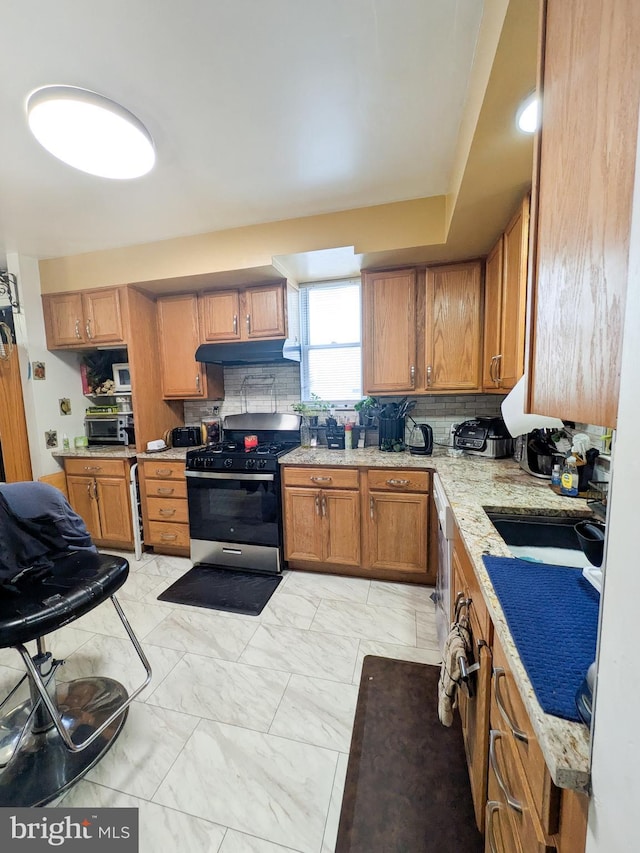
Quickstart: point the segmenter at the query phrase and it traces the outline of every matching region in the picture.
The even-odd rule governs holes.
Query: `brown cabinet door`
[[[97,477],[95,481],[102,540],[130,545],[133,541],[132,528],[128,482],[122,478],[108,477]]]
[[[47,344],[48,349],[52,349],[79,346],[85,344],[85,327],[81,293],[74,292],[60,294],[46,295],[42,296],[44,313]]]
[[[483,287],[481,262],[473,262],[431,268],[427,269],[426,292],[425,344],[425,387],[427,391],[481,391],[481,359]]]
[[[364,273],[362,281],[363,338],[362,343],[363,375],[364,394],[373,394],[415,390],[416,383],[416,270],[401,270],[397,271]]]
[[[502,353],[500,332],[501,326],[501,314],[503,267],[503,253],[504,239],[502,235],[487,257],[485,270],[484,343],[483,370],[483,390],[495,390],[498,386],[498,362]]]
[[[358,492],[352,491],[324,490],[320,496],[323,520],[325,524],[324,545],[324,558],[326,562],[349,566],[360,566],[360,555],[361,527],[360,522],[360,500]]]
[[[286,319],[284,299],[285,295],[284,284],[249,287],[243,293],[243,304],[244,312],[242,337],[248,339],[283,337],[286,333]]]
[[[426,575],[427,569],[428,494],[369,492],[367,509],[368,513],[367,529],[368,534],[369,568],[388,569]]]
[[[105,289],[87,292],[82,294],[82,302],[84,322],[84,333],[86,342],[95,345],[110,343],[124,343],[123,327],[120,304],[120,295],[118,289]]]
[[[9,341],[9,332],[0,328],[0,440],[2,444],[2,457],[6,482],[31,481],[32,475],[28,437],[18,353],[17,347]]]
[[[315,562],[321,562],[323,557],[323,535],[324,529],[322,513],[321,495],[318,490],[298,488],[284,488],[284,540],[285,560],[301,560]]]
[[[96,480],[92,477],[86,477],[74,475],[66,475],[67,487],[69,502],[74,510],[82,517],[93,540],[98,541],[102,539],[102,533],[98,508]]]
[[[532,339],[529,384],[529,411],[560,418],[611,427],[616,427],[623,323],[628,279],[628,260],[640,90],[640,5],[633,0],[612,3],[567,0],[546,4],[546,23],[541,80],[543,95],[536,178],[534,182],[534,250]]]
[[[504,239],[504,265],[502,281],[502,306],[500,323],[501,355],[498,366],[499,387],[503,391],[511,390],[524,372],[525,326],[529,221],[529,199],[527,195],[518,211],[505,230]],[[487,261],[487,281],[488,277],[488,259]]]
[[[238,290],[229,290],[225,291],[203,293],[200,299],[201,321],[203,338],[207,341],[227,342],[240,340],[243,326],[241,322],[240,309],[240,299]]]
[[[199,336],[197,298],[194,293],[159,298],[157,302],[163,394],[164,398],[207,398],[206,374],[202,364],[195,361],[195,353],[200,341]]]

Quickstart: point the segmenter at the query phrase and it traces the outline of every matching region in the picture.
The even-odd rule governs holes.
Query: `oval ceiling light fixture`
[[[534,91],[523,101],[518,109],[516,117],[516,122],[518,127],[522,132],[529,133],[534,133],[538,126],[538,120],[539,100],[535,91]]]
[[[96,176],[115,179],[130,179],[142,176],[151,170],[155,162],[155,150],[151,136],[140,120],[119,104],[97,93],[77,87],[62,85],[49,85],[35,90],[27,99],[28,126],[40,144],[53,155],[74,168]]]

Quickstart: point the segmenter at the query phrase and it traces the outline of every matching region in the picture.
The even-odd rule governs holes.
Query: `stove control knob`
[[[245,467],[248,469],[255,468],[256,466],[256,460],[252,458],[246,460]]]
[[[233,462],[232,458],[225,458],[223,464],[225,468],[231,468],[233,464]]]
[[[205,458],[203,461],[203,467],[208,468],[213,468],[215,463],[214,464],[214,460],[209,458]]]
[[[204,459],[201,457],[195,457],[193,460],[193,464],[195,468],[200,468],[204,467]]]
[[[267,463],[265,459],[262,459],[258,460],[257,466],[259,469],[263,469],[266,468]]]

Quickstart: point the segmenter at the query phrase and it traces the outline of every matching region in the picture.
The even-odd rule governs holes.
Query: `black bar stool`
[[[0,806],[41,806],[53,800],[77,781],[97,763],[115,741],[125,722],[130,704],[151,681],[151,667],[114,594],[126,581],[130,569],[127,560],[114,555],[75,551],[56,559],[52,571],[36,581],[26,577],[9,590],[0,587],[0,648],[14,647],[21,656],[27,671],[0,704]],[[56,685],[55,672],[65,662],[55,659],[45,646],[44,636],[94,609],[107,598],[111,600],[146,671],[145,681],[129,695],[123,685],[111,678],[88,677]],[[11,701],[24,681],[29,683],[30,698],[13,706]],[[31,657],[24,644],[34,639],[37,645],[36,654]]]

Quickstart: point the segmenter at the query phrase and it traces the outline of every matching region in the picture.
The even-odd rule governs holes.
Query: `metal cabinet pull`
[[[234,314],[233,319],[233,333],[237,335],[238,329],[238,318],[237,314]]]
[[[320,509],[320,498],[319,494],[316,494],[315,498],[315,502],[316,514],[319,515],[321,514]]]
[[[332,482],[332,477],[328,476],[311,476],[310,479],[313,482],[319,483],[326,482]]]
[[[98,495],[97,482],[94,478],[93,483],[93,495],[95,500],[98,501]]]
[[[406,486],[410,484],[410,480],[404,479],[389,479],[385,482],[391,486]]]
[[[14,344],[13,343],[11,330],[7,324],[3,322],[0,322],[0,360],[9,360],[12,353]]]
[[[170,476],[172,473],[172,469],[168,468],[163,468],[161,469],[156,469],[155,473],[156,473],[157,476],[163,476],[161,477]]]
[[[174,491],[174,488],[163,487],[159,487],[155,490],[158,495],[166,495],[164,496],[172,495]]]
[[[502,383],[501,370],[502,354],[498,354],[495,358],[496,358],[496,375],[495,382],[499,387]]]
[[[515,799],[507,788],[506,784],[499,770],[495,753],[495,743],[503,736],[500,731],[492,729],[490,732],[489,755],[489,760],[498,784],[504,795],[507,803],[513,810],[519,813],[523,812],[522,804],[516,799]]]
[[[429,387],[432,383],[432,369],[431,365],[427,365],[426,370],[427,381],[426,383]]]
[[[80,319],[76,319],[75,322],[75,337],[80,340],[82,337],[80,331]]]
[[[174,534],[162,533],[160,537],[162,541],[172,541],[176,539],[177,539],[177,534]]]
[[[159,514],[164,517],[170,517],[176,514],[176,508],[170,509],[162,508],[159,510]]]
[[[369,502],[370,516],[371,520],[374,520],[374,498],[370,496]]]
[[[499,853],[495,843],[495,837],[493,825],[493,819],[495,812],[500,811],[502,804],[498,801],[494,801],[488,800],[486,806],[486,832],[490,853]]]
[[[88,484],[86,488],[87,488],[88,495],[90,499],[93,499],[92,490],[92,483]]]
[[[502,717],[514,737],[527,745],[529,741],[528,735],[516,725],[510,717],[502,699],[500,685],[500,679],[507,676],[503,667],[494,667],[493,673],[494,677],[494,692],[497,706]]]
[[[85,327],[86,333],[88,339],[91,340],[93,339],[93,336],[91,332],[90,320],[87,320],[86,323]]]
[[[411,365],[410,370],[410,380],[412,387],[415,387],[415,365]]]
[[[321,498],[322,510],[322,516],[326,518],[328,514],[327,507],[326,495],[323,494]]]
[[[246,314],[246,324],[247,332],[250,333],[251,331],[251,321],[250,314]]]
[[[200,391],[200,375],[198,372],[195,377],[195,382],[196,390],[199,391]]]
[[[490,361],[489,372],[490,380],[496,385],[495,369],[496,355],[492,356]]]
[[[98,471],[102,470],[102,466],[93,466],[88,465],[84,466],[83,470],[88,471]]]

